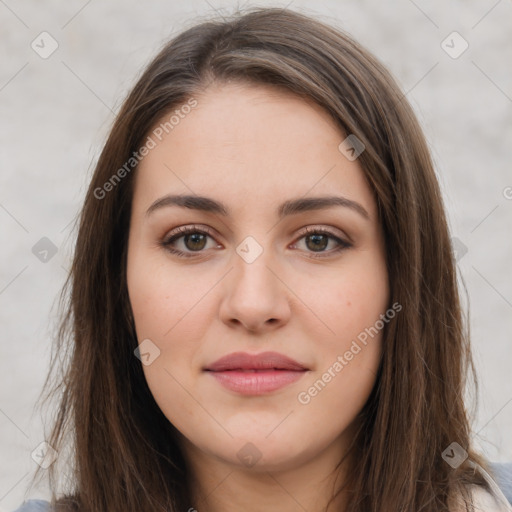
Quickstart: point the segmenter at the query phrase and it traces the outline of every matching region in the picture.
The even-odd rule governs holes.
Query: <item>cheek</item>
[[[134,252],[128,260],[127,281],[128,290],[139,341],[143,338],[154,338],[156,343],[162,343],[184,324],[190,324],[190,318],[201,314],[201,297],[214,285],[214,280],[206,275],[202,276],[200,271],[184,271],[170,265],[161,254],[151,255]],[[192,279],[190,273],[194,274]]]
[[[190,374],[198,367],[197,359],[201,352],[200,343],[209,327],[213,313],[207,294],[218,280],[208,272],[197,270],[180,271],[167,263],[162,255],[155,257],[141,251],[129,253],[127,273],[127,285],[139,344],[148,338],[156,346],[155,350],[157,355],[149,364],[143,366],[145,377],[152,394],[159,406],[178,428],[197,416],[197,406],[186,391],[190,389]]]
[[[338,291],[332,293],[332,303],[324,304],[324,310],[326,321],[335,334],[319,337],[315,341],[318,364],[311,376],[304,382],[296,397],[303,414],[313,421],[326,438],[332,438],[347,428],[357,416],[364,406],[375,383],[382,352],[383,327],[381,317],[386,311],[388,297],[385,281],[375,288],[364,289],[354,281],[351,285],[347,284]]]
[[[331,336],[324,337],[325,341],[341,348],[368,328],[372,327],[388,307],[389,295],[387,273],[384,263],[380,260],[369,259],[366,261],[362,260],[351,266],[346,272],[339,272],[337,276],[326,282],[321,293],[316,293],[316,303],[314,307],[319,311],[325,324],[329,327]]]
[[[160,272],[156,269],[145,273],[140,273],[132,278],[129,291],[136,331],[139,344],[148,338],[157,347],[158,357],[153,364],[144,367],[144,372],[153,377],[157,372],[165,380],[169,380],[171,372],[180,382],[192,368],[202,339],[209,323],[207,320],[213,312],[205,310],[209,302],[200,299],[205,295],[205,290],[199,286],[183,286],[179,278],[168,271]]]
[[[355,417],[366,401],[375,381],[382,351],[382,337],[386,322],[382,322],[382,314],[388,321],[395,316],[394,312],[387,318],[389,295],[388,279],[384,261],[379,258],[372,258],[369,253],[367,258],[361,258],[350,266],[350,272],[340,272],[338,277],[324,288],[324,292],[316,295],[315,308],[323,314],[322,319],[330,330],[330,335],[318,337],[315,342],[320,363],[302,391],[301,404],[310,404],[317,411],[318,417],[323,417],[326,410],[344,410],[344,418]]]

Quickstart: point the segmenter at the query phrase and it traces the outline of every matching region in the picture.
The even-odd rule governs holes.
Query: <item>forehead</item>
[[[197,102],[194,108],[181,110],[179,105],[163,115],[150,134],[156,144],[142,160],[137,170],[134,201],[147,203],[166,193],[191,193],[222,198],[227,203],[257,204],[282,202],[290,197],[338,192],[347,196],[355,196],[371,212],[373,198],[358,162],[348,160],[338,149],[345,136],[327,112],[315,103],[288,92],[269,87],[230,83],[215,85],[193,98]],[[173,113],[176,113],[173,124],[167,123]]]

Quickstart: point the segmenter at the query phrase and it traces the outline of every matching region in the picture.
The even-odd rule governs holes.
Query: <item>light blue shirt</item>
[[[23,504],[20,508],[19,508],[14,512],[51,512],[50,506],[48,502],[41,500],[29,500]]]

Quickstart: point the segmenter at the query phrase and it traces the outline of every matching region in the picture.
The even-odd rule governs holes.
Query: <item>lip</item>
[[[217,372],[229,370],[263,370],[267,369],[299,371],[307,370],[307,368],[298,362],[282,354],[275,352],[264,352],[257,354],[251,354],[244,352],[234,352],[219,359],[205,368],[205,370]]]
[[[272,392],[299,380],[308,370],[305,366],[290,358],[276,352],[265,352],[258,354],[251,354],[243,352],[236,352],[221,358],[203,369],[226,388],[237,393],[247,395],[259,395]]]

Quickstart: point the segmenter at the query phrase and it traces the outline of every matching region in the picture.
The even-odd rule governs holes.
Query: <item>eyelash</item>
[[[179,257],[186,258],[194,257],[204,251],[193,251],[190,253],[173,248],[171,245],[181,238],[188,234],[202,234],[207,235],[214,239],[213,234],[208,228],[195,226],[186,226],[178,228],[168,236],[160,241],[160,245],[166,250]],[[311,257],[316,258],[326,258],[351,247],[351,244],[341,239],[332,232],[324,228],[306,227],[297,240],[298,241],[310,235],[315,234],[321,234],[326,235],[337,243],[339,247],[327,252],[322,251],[317,253],[311,251]]]

